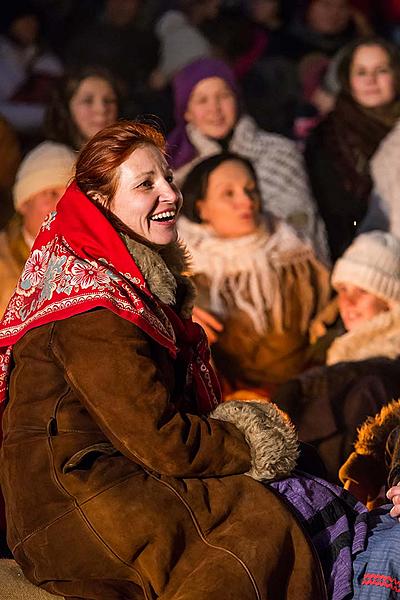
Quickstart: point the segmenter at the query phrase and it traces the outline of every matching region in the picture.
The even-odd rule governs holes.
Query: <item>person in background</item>
[[[75,151],[80,150],[83,145],[100,130],[116,121],[118,117],[120,105],[120,97],[119,88],[116,82],[109,72],[101,68],[93,67],[83,67],[65,74],[55,90],[50,104],[48,108],[45,123],[45,135],[46,139],[62,144]]]
[[[161,45],[159,63],[151,75],[150,84],[155,89],[161,89],[170,84],[175,74],[184,67],[199,58],[213,55],[212,46],[202,31],[202,25],[213,20],[218,16],[221,0],[177,0],[176,9],[167,10],[156,23],[155,30]]]
[[[361,36],[372,35],[373,31],[365,16],[359,11],[352,7],[350,0],[308,0],[303,7],[296,11],[288,25],[287,32],[286,55],[297,61],[301,60],[309,54],[320,53],[330,58],[346,44]]]
[[[269,403],[221,403],[218,382],[209,361],[209,350],[203,330],[192,322],[193,285],[185,275],[188,266],[184,250],[177,242],[176,222],[183,201],[165,157],[165,139],[151,126],[130,121],[115,123],[96,134],[83,148],[76,163],[75,178],[53,213],[43,225],[2,322],[0,336],[2,413],[1,484],[5,499],[8,543],[28,580],[55,594],[90,600],[147,597],[220,600],[228,595],[233,599],[278,598],[284,589],[287,600],[327,599],[319,558],[297,517],[280,495],[261,482],[282,478],[293,470],[299,453],[295,432],[286,416]]]
[[[298,429],[300,438],[316,446],[327,467],[329,479],[335,480],[340,466],[348,456],[355,440],[357,429],[368,416],[375,414],[385,405],[400,394],[400,241],[389,233],[378,231],[373,231],[358,236],[340,259],[335,264],[332,275],[332,285],[338,293],[337,300],[343,329],[337,328],[335,340],[328,338],[327,365],[309,369],[280,387],[272,398],[292,419]]]
[[[398,595],[399,534],[400,472],[400,400],[394,400],[375,415],[368,418],[359,429],[357,439],[354,445],[354,450],[340,470],[340,478],[346,489],[372,509],[370,520],[373,526],[368,544],[365,550],[358,555],[354,563],[354,579],[355,599],[360,600],[376,599],[389,600]],[[388,499],[392,503],[387,505]]]
[[[178,182],[182,182],[187,172],[202,158],[227,150],[249,159],[254,166],[258,180],[263,208],[291,224],[301,237],[310,239],[319,257],[328,260],[323,226],[316,210],[315,203],[311,195],[301,155],[293,142],[277,134],[271,134],[259,129],[253,119],[245,114],[241,105],[238,85],[231,69],[221,60],[204,58],[196,61],[179,72],[175,77],[173,83],[174,90],[176,127],[168,137],[168,149]]]
[[[145,3],[140,0],[106,0],[98,4],[101,9],[82,23],[77,24],[77,29],[67,42],[63,55],[67,70],[75,70],[81,68],[97,67],[109,71],[120,84],[128,105],[132,104],[137,108],[138,112],[147,110],[146,101],[149,89],[148,82],[150,74],[157,64],[159,51],[159,44],[156,36],[151,27],[141,27],[140,22],[140,13]]]
[[[400,66],[398,50],[387,42],[378,38],[359,39],[349,46],[338,67],[338,75],[341,87],[334,108],[309,136],[305,150],[305,159],[312,189],[319,211],[325,223],[332,260],[338,260],[354,237],[368,210],[372,185],[370,170],[370,160],[381,142],[394,126],[400,115]]]
[[[56,204],[64,192],[69,181],[73,175],[73,166],[76,158],[74,152],[62,145],[51,142],[44,142],[31,151],[20,164],[13,189],[13,197],[16,214],[0,234],[0,317],[2,316],[19,278],[36,236],[44,219],[50,212],[55,210]]]
[[[339,312],[346,331],[334,340],[327,353],[327,364],[367,359],[376,356],[385,356],[389,358],[395,358],[400,355],[400,240],[389,233],[380,231],[373,231],[357,236],[341,258],[336,262],[332,274],[332,285],[337,291]]]
[[[376,228],[387,230],[396,236],[400,238],[400,187],[399,164],[400,136],[400,118],[390,133],[385,137],[372,157],[371,162],[371,173],[374,187],[369,210],[361,226],[361,228],[372,228],[376,222]]]
[[[260,397],[268,398],[276,387],[297,374],[304,368],[308,347],[308,327],[313,316],[327,304],[330,292],[328,271],[317,259],[310,245],[304,243],[286,223],[261,209],[261,200],[254,168],[246,159],[234,154],[222,153],[204,159],[189,172],[182,187],[184,200],[183,215],[178,223],[178,230],[192,257],[191,269],[199,293],[194,314],[195,319],[206,328],[212,348],[213,359],[222,382],[225,397],[238,392],[253,397],[256,392]]]
[[[15,129],[27,145],[31,138],[36,139],[40,132],[43,122],[46,106],[50,98],[52,90],[56,82],[63,74],[63,66],[59,58],[45,47],[40,29],[41,24],[38,12],[31,3],[23,1],[8,3],[2,7],[0,21],[1,32],[0,39],[0,112]]]

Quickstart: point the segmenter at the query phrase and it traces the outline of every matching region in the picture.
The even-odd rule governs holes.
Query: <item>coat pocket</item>
[[[68,473],[75,470],[88,470],[99,457],[104,456],[113,456],[121,453],[110,443],[108,442],[100,442],[87,447],[75,453],[64,465],[62,470],[64,474]]]

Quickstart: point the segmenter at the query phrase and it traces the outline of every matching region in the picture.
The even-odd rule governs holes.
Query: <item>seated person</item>
[[[103,600],[156,598],[190,600],[280,598],[287,600],[344,600],[352,595],[352,563],[368,547],[367,509],[347,492],[312,475],[294,471],[300,454],[296,434],[288,418],[271,403],[220,402],[219,386],[210,363],[205,335],[191,320],[191,285],[184,274],[186,263],[181,247],[176,244],[176,216],[183,202],[164,157],[164,138],[148,125],[121,121],[102,130],[83,148],[76,165],[76,177],[57,206],[57,211],[43,224],[0,328],[0,410],[2,414],[1,483],[5,498],[8,543],[28,580],[48,591],[78,600]]]
[[[389,514],[386,506],[373,511],[370,520],[371,534],[366,549],[357,556],[354,565],[354,598],[371,598],[388,599],[395,598],[399,591],[399,580],[397,566],[399,559],[398,553],[400,529],[397,520],[400,514],[400,400],[395,400],[373,417],[369,417],[360,428],[353,452],[340,470],[340,477],[345,486],[359,499],[371,506],[382,504],[389,498],[394,503]]]
[[[34,240],[46,215],[55,209],[56,204],[64,192],[68,182],[72,178],[75,159],[75,153],[65,146],[51,142],[43,142],[28,154],[21,163],[17,172],[15,184],[13,188],[13,198],[16,214],[0,234],[0,318],[1,318],[15,287],[28,256]]]
[[[197,164],[188,175],[182,188],[184,198],[183,215],[178,224],[179,232],[192,256],[192,270],[199,293],[195,318],[206,327],[213,346],[213,358],[227,394],[244,389],[255,391],[266,397],[280,384],[301,371],[304,367],[308,344],[308,326],[318,310],[325,306],[329,297],[328,271],[317,259],[310,245],[300,240],[293,229],[283,221],[268,213],[262,215],[260,197],[254,168],[246,159],[230,153],[222,153],[210,157]]]
[[[337,302],[342,322],[346,331],[331,343],[327,355],[327,365],[308,370],[281,387],[273,397],[274,401],[290,415],[299,431],[300,439],[316,445],[327,467],[330,479],[336,480],[338,470],[350,452],[356,436],[357,429],[369,415],[373,415],[394,398],[400,396],[400,252],[400,241],[389,233],[373,231],[357,237],[335,265],[332,276],[332,285],[338,291]]]
[[[397,357],[400,353],[400,241],[390,233],[379,231],[371,231],[357,237],[339,260],[335,264],[332,275],[332,286],[337,290],[339,311],[346,331],[343,335],[337,337],[329,348],[327,356],[327,365],[345,361],[361,360],[377,356]]]

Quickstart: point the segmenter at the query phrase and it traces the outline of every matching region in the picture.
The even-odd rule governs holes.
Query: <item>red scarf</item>
[[[80,191],[76,183],[72,183],[58,204],[56,212],[50,213],[43,224],[0,325],[0,408],[4,407],[7,392],[12,346],[26,333],[33,328],[88,311],[96,307],[104,307],[136,325],[171,354],[175,359],[179,351],[180,361],[184,361],[187,382],[193,390],[198,412],[202,414],[210,412],[220,402],[220,392],[218,382],[209,361],[210,354],[204,331],[190,319],[183,319],[170,308],[160,302],[150,291],[141,273],[120,236],[99,209]]]

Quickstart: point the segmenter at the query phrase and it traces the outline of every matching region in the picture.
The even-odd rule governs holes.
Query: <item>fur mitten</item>
[[[281,411],[275,404],[271,403],[229,401],[220,404],[210,415],[209,417],[232,423],[244,434],[245,438],[251,449],[252,463],[252,468],[247,474],[257,480],[265,481],[288,476],[295,467],[299,452],[297,436],[294,427],[286,414]]]

